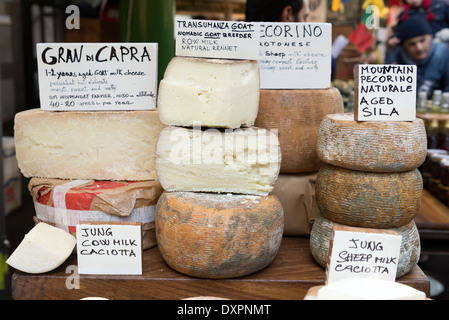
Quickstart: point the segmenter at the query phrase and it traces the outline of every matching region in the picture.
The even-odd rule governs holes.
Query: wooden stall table
[[[63,265],[51,272],[38,275],[27,274],[17,271],[12,275],[12,299],[40,299],[71,300],[89,297],[102,297],[113,300],[124,300],[128,299],[139,300],[148,299],[175,300],[198,296],[211,296],[237,300],[302,300],[310,287],[324,285],[325,271],[314,260],[310,252],[309,238],[293,237],[284,237],[277,257],[267,268],[248,276],[232,279],[217,280],[193,278],[179,273],[170,268],[162,258],[157,248],[145,250],[143,256],[143,274],[138,276],[117,276],[79,275],[79,288],[68,289],[66,285],[72,286],[77,283],[73,281],[76,269],[76,255],[72,255]],[[430,295],[430,282],[418,266],[408,274],[397,281],[409,285]]]

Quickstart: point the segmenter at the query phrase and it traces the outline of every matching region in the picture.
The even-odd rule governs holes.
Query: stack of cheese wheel
[[[157,139],[161,130],[165,127],[160,121],[157,110],[124,111],[48,111],[41,109],[31,109],[16,114],[15,119],[14,134],[18,164],[24,176],[30,178],[29,188],[33,198],[36,211],[36,220],[61,228],[75,235],[78,222],[108,222],[113,221],[130,222],[142,222],[143,249],[147,249],[156,246],[154,219],[156,203],[163,190],[157,179],[155,168],[155,152]]]
[[[425,126],[420,118],[409,122],[359,122],[354,120],[354,114],[329,114],[323,121],[319,130],[317,150],[318,156],[324,163],[317,176],[316,197],[320,213],[314,223],[311,233],[310,243],[313,256],[322,267],[326,266],[332,227],[336,225],[345,225],[364,228],[393,229],[403,236],[397,272],[397,277],[404,275],[413,269],[418,261],[420,253],[420,243],[418,231],[413,218],[420,209],[423,185],[421,174],[417,168],[425,161],[427,149]]]
[[[156,169],[159,181],[165,191],[158,201],[156,212],[156,235],[160,252],[169,266],[180,272],[191,276],[205,278],[232,278],[247,275],[260,270],[270,264],[276,255],[281,242],[284,222],[282,206],[276,196],[270,194],[279,173],[281,155],[278,137],[270,131],[253,126],[258,110],[260,81],[257,61],[176,57],[171,60],[159,87],[158,106],[161,121],[168,126],[160,134],[156,151]]]
[[[309,235],[312,223],[318,213],[315,198],[315,185],[317,173],[322,163],[316,154],[317,138],[320,124],[326,115],[344,112],[344,106],[342,96],[337,88],[332,87],[327,89],[261,90],[260,95],[259,112],[254,125],[259,127],[278,131],[282,154],[282,159],[279,178],[276,183],[273,193],[278,196],[284,208],[285,218],[285,225],[284,234],[290,236]]]

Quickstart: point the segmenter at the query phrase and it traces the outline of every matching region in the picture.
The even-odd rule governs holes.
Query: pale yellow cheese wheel
[[[325,116],[330,114],[343,112],[344,108],[341,94],[337,88],[331,88],[327,89],[301,90],[260,90],[259,112],[254,125],[266,129],[277,129],[282,152],[281,173],[300,173],[317,171],[321,164],[316,153],[318,131],[321,123]]]
[[[353,114],[349,113],[327,115],[321,123],[318,134],[317,153],[320,160],[326,163],[349,169],[373,172],[399,172],[408,171],[419,167],[425,160],[427,152],[427,140],[424,122],[418,118],[414,121],[360,122],[354,120]]]
[[[402,237],[400,252],[396,277],[397,278],[401,277],[413,270],[419,261],[421,250],[420,239],[418,230],[414,221],[412,221],[405,225],[397,228],[391,228],[390,230],[398,232]],[[335,226],[343,226],[324,217],[320,214],[317,217],[313,225],[310,238],[310,247],[312,255],[316,262],[324,268],[327,266],[329,249],[332,232],[332,228]]]
[[[375,173],[346,169],[326,164],[323,164],[318,173],[315,187],[317,205],[322,215],[336,222],[357,227],[380,228],[390,228],[402,226],[413,220],[420,208],[423,188],[422,178],[418,169],[397,173]]]

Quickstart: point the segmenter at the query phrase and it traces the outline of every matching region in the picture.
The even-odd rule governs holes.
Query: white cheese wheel
[[[261,90],[260,95],[259,112],[255,122],[255,126],[267,129],[278,130],[282,154],[281,173],[300,173],[317,171],[321,164],[316,152],[318,131],[321,123],[325,116],[329,114],[340,113],[344,111],[343,102],[339,89],[334,88],[327,89],[307,90]]]
[[[316,201],[321,214],[327,218],[339,223],[357,227],[378,228],[390,228],[402,226],[413,220],[420,208],[423,188],[422,178],[418,169],[397,173],[375,173],[346,169],[326,164],[323,165],[317,175],[316,188]]]
[[[76,243],[75,237],[63,230],[49,225],[45,223],[38,223],[26,234],[24,238],[5,263],[16,269],[26,273],[36,274],[48,272],[57,268],[69,257],[75,247]]]
[[[161,131],[157,145],[156,156],[156,168],[158,179],[165,191],[229,192],[246,194],[265,195],[272,191],[275,182],[278,176],[281,159],[280,147],[278,137],[268,130],[255,127],[221,131],[217,129],[200,130],[196,129],[169,126]]]
[[[257,196],[184,192],[169,192],[162,194],[158,202],[156,210],[156,232],[159,249],[164,259],[170,267],[182,273],[192,276],[203,278],[232,278],[251,274],[268,266],[276,256],[281,243],[284,223],[284,219],[282,206],[276,196]]]
[[[158,106],[161,121],[166,125],[170,125],[191,127],[195,126],[208,127],[236,128],[252,126],[257,115],[259,102],[260,80],[258,63],[254,60],[231,60],[182,57],[176,57],[171,60],[166,69],[164,77],[160,83],[158,95]]]
[[[134,111],[59,112],[45,111],[38,108],[17,113],[15,117],[14,134],[18,165],[24,177],[33,177],[66,179],[124,180],[131,181],[156,180],[155,161],[155,152],[158,135],[164,126],[160,121],[157,110]]]
[[[324,286],[319,288],[316,296],[317,300],[425,300],[427,295],[423,292],[404,284],[392,281],[370,278],[346,278]]]
[[[389,229],[398,233],[402,236],[400,253],[398,263],[396,278],[398,278],[410,272],[417,264],[419,260],[421,251],[419,232],[414,221],[400,227]],[[332,228],[335,226],[343,226],[324,217],[320,213],[317,217],[313,225],[310,237],[310,247],[312,255],[316,262],[324,268],[327,268],[329,249],[332,233]]]
[[[334,114],[326,116],[321,124],[318,135],[317,153],[319,158],[326,163],[349,169],[374,172],[399,172],[408,171],[419,167],[425,160],[427,152],[427,140],[424,122],[418,118],[413,122],[397,121],[358,122],[354,120],[354,114],[346,113],[344,114]]]

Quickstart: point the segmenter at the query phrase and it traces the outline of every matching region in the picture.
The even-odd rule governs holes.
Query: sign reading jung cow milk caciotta
[[[151,110],[156,108],[158,61],[158,44],[154,43],[39,43],[37,47],[37,53],[41,109],[53,111],[92,111],[125,110]]]
[[[330,23],[259,23],[260,40],[259,41],[259,64],[261,75],[261,89],[324,89],[330,87],[331,77],[332,28]]]
[[[354,102],[354,116],[356,121],[414,121],[416,117],[416,89],[417,69],[415,65],[360,65],[355,67]]]
[[[374,278],[386,280],[395,281],[396,277],[401,246],[402,238],[397,232],[390,230],[360,228],[345,226],[335,226],[332,230],[332,234],[330,243],[328,265],[326,271],[326,283],[328,284],[346,278],[362,277],[365,278]]]
[[[176,39],[176,56],[229,59],[241,59],[258,60],[258,35],[257,24],[253,23],[233,21],[197,20],[182,20],[180,19],[176,21],[175,35]]]
[[[120,275],[142,274],[142,252],[141,223],[123,222],[108,222],[100,223],[87,222],[76,225],[77,254],[78,268],[79,274],[122,274]]]

